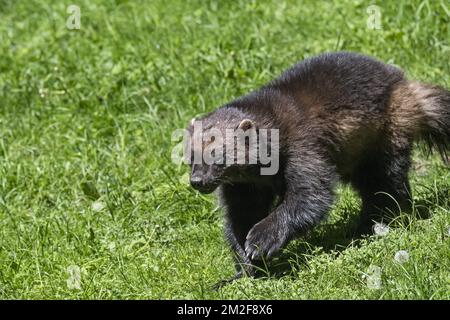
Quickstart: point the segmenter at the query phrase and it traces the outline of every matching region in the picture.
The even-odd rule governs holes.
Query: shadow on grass
[[[358,247],[361,237],[353,237],[351,232],[346,232],[346,230],[353,230],[356,223],[355,221],[342,220],[334,224],[326,224],[319,227],[318,230],[302,239],[295,240],[278,256],[270,261],[261,262],[258,266],[258,270],[255,277],[267,277],[278,278],[291,275],[300,268],[307,267],[309,258],[315,255],[319,252],[332,253],[340,254],[351,245]]]
[[[308,260],[319,252],[332,253],[339,255],[349,247],[360,247],[362,239],[368,239],[368,235],[356,236],[352,235],[358,223],[359,215],[353,214],[344,219],[341,219],[335,223],[321,225],[313,232],[304,238],[300,240],[293,241],[279,256],[270,261],[261,262],[257,267],[256,278],[266,277],[277,278],[291,275],[300,268],[308,268]],[[433,210],[438,206],[449,207],[450,189],[446,186],[442,187],[420,195],[420,198],[415,200],[413,214],[400,216],[398,220],[391,224],[392,227],[400,226],[407,227],[411,221],[429,219]]]

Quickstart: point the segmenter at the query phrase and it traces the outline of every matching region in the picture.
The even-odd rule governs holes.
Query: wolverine
[[[225,163],[225,161],[191,162],[190,180],[192,187],[203,193],[216,191],[225,212],[226,236],[234,252],[237,272],[233,280],[246,274],[253,277],[258,260],[269,258],[276,254],[291,240],[306,233],[323,220],[335,201],[335,188],[338,181],[351,184],[362,198],[362,208],[356,234],[369,234],[375,222],[387,221],[400,212],[408,213],[412,211],[412,200],[408,174],[413,144],[420,141],[439,152],[443,160],[448,164],[447,152],[450,145],[450,92],[441,87],[408,80],[398,68],[361,54],[345,52],[323,54],[303,60],[263,87],[243,96],[192,122],[187,131],[192,134],[196,122],[201,123],[201,135],[192,135],[188,145],[200,139],[200,143],[190,149],[188,158],[192,158],[198,149],[207,147],[213,142],[208,140],[207,133],[213,129],[223,132],[228,129],[259,132],[264,129],[277,129],[279,134],[277,150],[279,165],[277,172],[269,175],[261,174],[262,163]],[[236,144],[227,145],[224,157],[236,148]]]

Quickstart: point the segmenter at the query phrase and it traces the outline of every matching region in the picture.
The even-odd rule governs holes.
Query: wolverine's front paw
[[[263,257],[270,258],[282,248],[286,243],[288,239],[288,232],[275,221],[271,217],[267,217],[255,225],[253,227],[249,232],[246,238],[245,247],[246,256],[252,260],[260,259]]]

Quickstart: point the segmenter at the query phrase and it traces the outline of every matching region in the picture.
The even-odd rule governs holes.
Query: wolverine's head
[[[219,110],[202,118],[196,119],[192,119],[188,129],[190,137],[185,146],[185,155],[191,167],[190,182],[193,188],[203,193],[211,193],[222,183],[231,183],[242,177],[245,171],[251,166],[256,165],[257,159],[257,140],[256,136],[257,128],[256,123],[252,120],[247,118],[239,112],[231,108],[224,110]]]

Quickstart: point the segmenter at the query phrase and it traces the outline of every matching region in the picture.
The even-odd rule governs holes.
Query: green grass
[[[412,178],[415,199],[431,211],[430,219],[403,219],[386,237],[366,239],[357,245],[345,241],[345,234],[358,212],[361,203],[350,189],[341,186],[339,200],[329,218],[305,239],[292,243],[280,259],[273,262],[278,267],[264,279],[243,279],[216,292],[209,289],[212,284],[233,274],[232,258],[222,234],[222,215],[213,197],[199,195],[185,183],[187,167],[174,165],[170,160],[172,130],[183,127],[193,116],[204,113],[266,82],[297,61],[325,51],[350,50],[365,53],[402,67],[409,77],[450,87],[450,6],[448,1],[380,1],[382,30],[369,30],[366,25],[368,1],[246,1],[155,1],[77,1],[0,0],[0,299],[69,299],[242,298],[409,299],[450,299],[450,293],[450,171],[435,157],[428,159],[418,152],[415,156]],[[67,7],[70,3],[81,7],[81,30],[66,29]],[[364,275],[372,264],[381,267],[381,289],[368,289]],[[80,269],[81,288],[71,288],[67,283],[72,265]],[[411,258],[401,265],[392,259],[398,250],[407,250]]]

